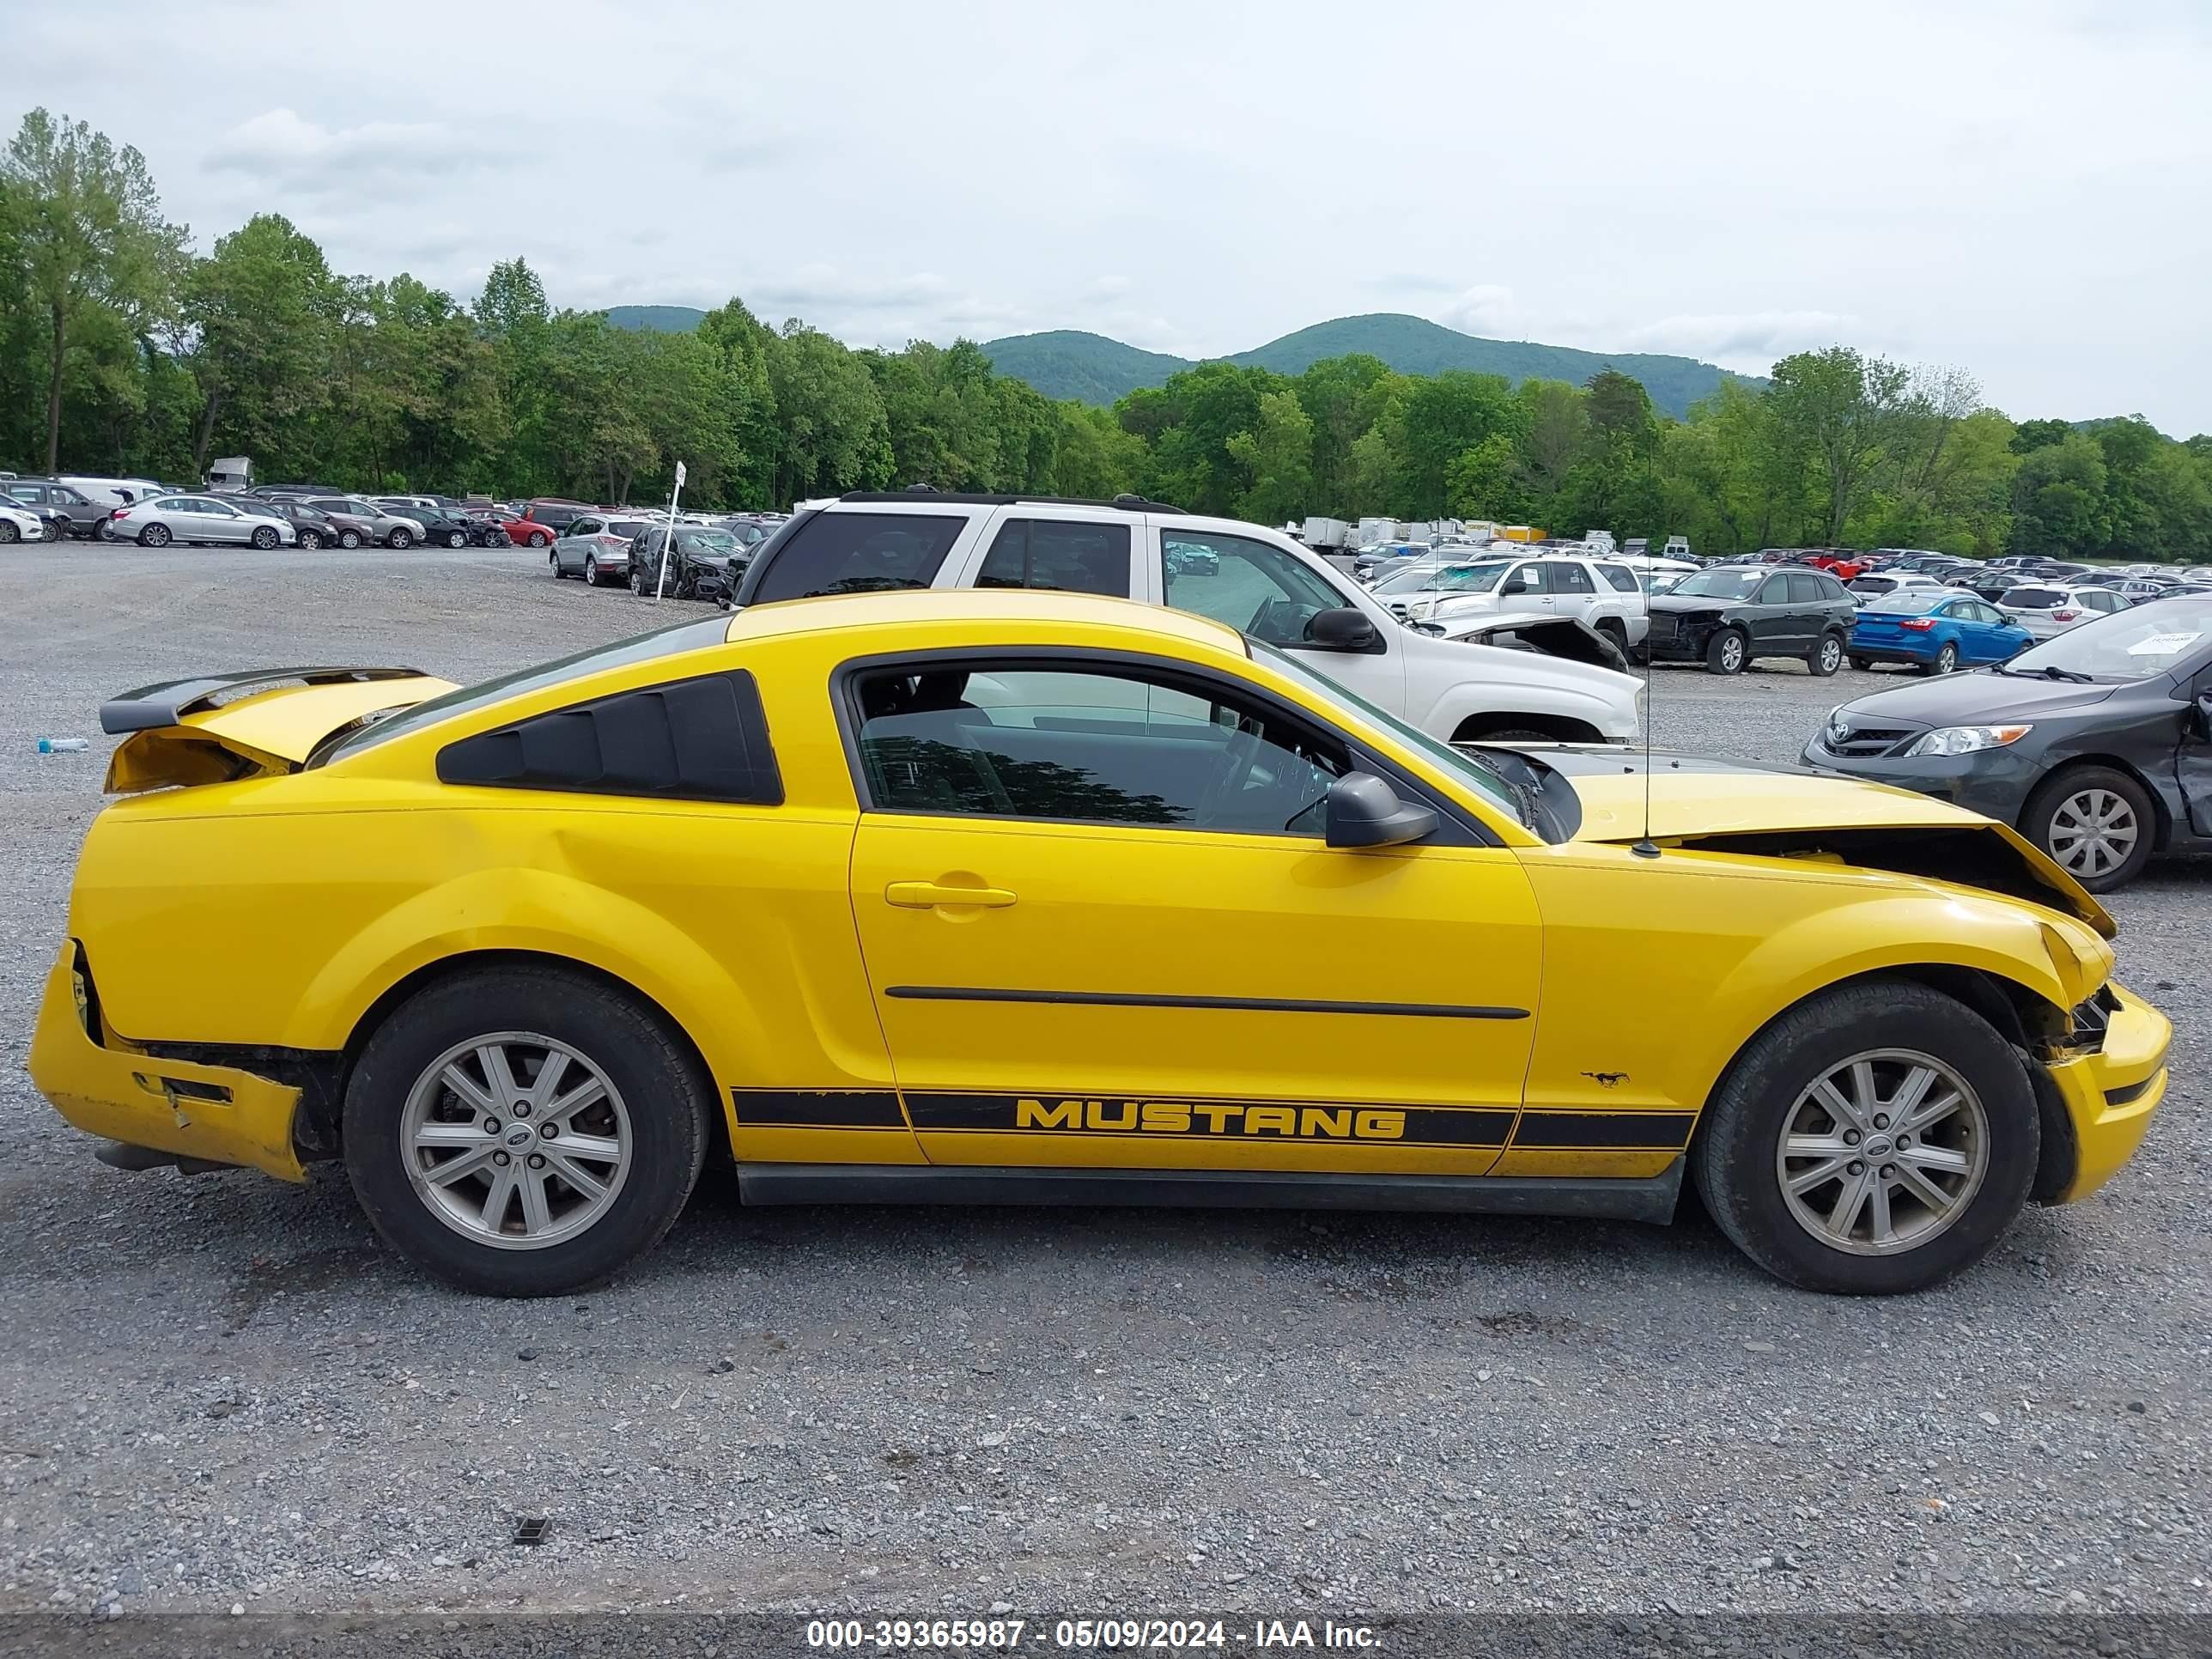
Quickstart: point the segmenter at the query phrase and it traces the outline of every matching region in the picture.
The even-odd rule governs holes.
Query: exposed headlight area
[[[1924,733],[1905,751],[1905,757],[1962,755],[2005,746],[2015,742],[2033,730],[2032,722],[1941,727]]]

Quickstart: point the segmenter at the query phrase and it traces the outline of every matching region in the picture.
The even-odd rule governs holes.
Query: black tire
[[[2063,866],[2088,890],[2100,894],[2124,886],[2141,875],[2149,860],[2159,826],[2155,808],[2148,793],[2132,775],[2112,768],[2085,764],[2063,769],[2037,787],[2022,812],[2019,828],[2024,836]],[[2089,873],[2067,862],[2075,846],[2053,847],[2053,833],[2063,833],[2061,811],[2087,792],[2102,791],[2123,801],[2132,816],[2134,839],[2131,850],[2117,866]]]
[[[629,569],[629,585],[634,595],[645,598],[647,591],[642,570],[634,563]]]
[[[338,536],[338,544],[343,550],[351,550],[362,546],[362,538],[357,531],[349,528],[341,530]]]
[[[1832,677],[1842,666],[1845,653],[1843,635],[1832,630],[1824,634],[1807,659],[1809,672],[1816,678]]]
[[[1850,665],[1858,672],[1871,672],[1875,665],[1873,659],[1864,656],[1854,655],[1850,658]]]
[[[409,1261],[457,1288],[484,1295],[529,1297],[570,1293],[604,1280],[647,1253],[674,1224],[696,1182],[708,1146],[711,1091],[694,1060],[661,1018],[640,1001],[591,979],[550,967],[518,966],[489,969],[436,982],[400,1006],[368,1041],[348,1084],[343,1114],[344,1158],[357,1198],[380,1236]],[[416,1190],[398,1137],[408,1097],[434,1060],[474,1038],[509,1032],[538,1034],[568,1044],[599,1069],[621,1098],[628,1115],[631,1160],[618,1192],[603,1214],[574,1237],[535,1249],[509,1249],[476,1240],[441,1218]]]
[[[447,532],[445,544],[449,549],[457,550],[465,547],[468,542],[467,532],[456,529]]]
[[[1690,1154],[1692,1174],[1709,1214],[1737,1247],[1769,1273],[1800,1288],[1842,1294],[1892,1294],[1925,1290],[1984,1256],[2022,1208],[2033,1181],[2039,1152],[2039,1121],[2033,1090],[2021,1062],[2006,1040],[1976,1012],[1949,997],[1910,981],[1861,981],[1815,994],[1771,1021],[1739,1054],[1705,1109]],[[1919,1243],[1887,1255],[1855,1254],[1819,1237],[1790,1211],[1778,1167],[1781,1142],[1801,1096],[1829,1072],[1861,1054],[1905,1050],[1940,1061],[1962,1079],[1982,1104],[1988,1158],[1978,1185],[1949,1223]]]
[[[0,520],[0,544],[14,544],[21,542],[21,535],[20,528],[12,520]]]
[[[527,534],[527,542],[530,546],[539,548],[550,547],[553,539],[550,534],[543,531],[533,530]]]
[[[1741,673],[1750,660],[1747,637],[1740,629],[1730,627],[1718,630],[1710,641],[1705,653],[1705,665],[1709,672],[1726,676]]]
[[[404,550],[412,547],[414,538],[410,532],[402,529],[391,531],[387,538],[387,546],[395,550]]]
[[[599,568],[593,555],[586,554],[582,565],[582,579],[587,586],[595,587],[600,586]]]
[[[1936,659],[1922,672],[1931,676],[1946,676],[1956,671],[1958,665],[1958,648],[1954,641],[1946,641],[1940,647]]]
[[[324,545],[319,533],[314,530],[303,528],[298,532],[297,543],[301,549],[314,550],[319,549]]]
[[[256,527],[252,535],[252,544],[255,548],[264,550],[271,550],[279,545],[281,538],[278,531],[266,525]]]
[[[564,579],[565,573],[561,569],[557,551],[549,554],[549,567],[554,579],[557,580]]]
[[[171,532],[166,526],[157,522],[147,526],[141,532],[137,538],[141,545],[157,549],[168,545],[173,539]]]
[[[494,529],[487,534],[484,544],[489,548],[506,548],[512,544],[511,538],[504,532]]]

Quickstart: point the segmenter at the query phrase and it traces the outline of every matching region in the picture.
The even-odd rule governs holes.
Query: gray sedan
[[[1917,790],[2012,825],[2090,890],[2106,891],[2134,879],[2156,854],[2212,853],[2212,595],[2154,601],[2072,627],[1991,670],[1947,676],[1875,694],[1838,707],[1803,750],[1802,760],[1820,769]]]
[[[103,524],[102,534],[114,539],[133,539],[148,547],[161,547],[173,543],[234,544],[271,549],[295,540],[294,528],[288,520],[266,514],[250,511],[212,497],[185,495],[157,495],[116,510]]]
[[[629,560],[629,544],[649,526],[647,520],[588,512],[575,518],[553,544],[548,561],[555,578],[579,575],[589,585],[626,582]]]

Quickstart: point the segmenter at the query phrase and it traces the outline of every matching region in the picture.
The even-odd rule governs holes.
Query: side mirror
[[[1431,808],[1403,802],[1384,779],[1370,774],[1353,772],[1338,779],[1328,791],[1325,807],[1325,843],[1331,848],[1369,848],[1396,845],[1418,841],[1434,832],[1438,817]]]
[[[1307,642],[1324,649],[1344,651],[1365,651],[1373,649],[1380,637],[1371,620],[1362,611],[1351,606],[1319,611],[1310,620],[1304,631]]]
[[[2197,696],[2190,717],[2190,724],[2194,735],[2202,739],[2212,741],[2212,692]]]

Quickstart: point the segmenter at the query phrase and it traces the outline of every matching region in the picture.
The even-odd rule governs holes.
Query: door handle
[[[927,908],[943,907],[1006,908],[1017,902],[1017,895],[1011,890],[992,887],[951,885],[930,881],[897,881],[888,884],[884,892],[887,903],[902,908]]]

